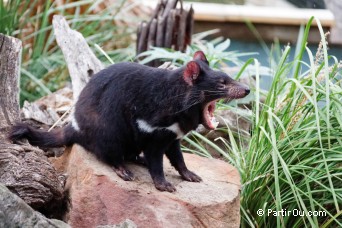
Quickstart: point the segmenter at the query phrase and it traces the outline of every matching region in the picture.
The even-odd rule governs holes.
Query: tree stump
[[[0,114],[0,182],[35,209],[49,215],[58,207],[62,205],[63,193],[63,185],[56,171],[49,162],[43,151],[27,144],[19,145],[11,144],[7,138],[11,125],[20,120],[19,113],[19,79],[21,52],[21,41],[17,39],[0,34]]]

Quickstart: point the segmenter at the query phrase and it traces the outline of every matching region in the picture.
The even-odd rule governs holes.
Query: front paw
[[[194,173],[188,170],[185,171],[181,172],[180,174],[183,179],[190,182],[201,182],[202,180],[203,179]]]
[[[161,191],[175,192],[176,190],[176,189],[172,184],[165,180],[163,181],[155,181],[154,183],[156,188]]]

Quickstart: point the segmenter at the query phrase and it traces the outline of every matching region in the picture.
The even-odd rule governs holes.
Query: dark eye
[[[220,79],[218,84],[218,88],[219,90],[223,90],[226,89],[226,83],[225,79]]]

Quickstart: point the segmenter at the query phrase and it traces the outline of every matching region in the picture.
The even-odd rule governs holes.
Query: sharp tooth
[[[215,120],[217,119],[213,116],[211,119],[211,122],[214,127],[215,127],[216,129],[219,124],[219,122]]]

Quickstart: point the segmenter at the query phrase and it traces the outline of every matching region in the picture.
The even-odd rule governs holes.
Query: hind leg
[[[132,172],[126,167],[122,164],[118,164],[120,165],[114,165],[113,169],[117,175],[121,178],[126,181],[130,181],[134,180],[134,176]]]
[[[116,174],[121,178],[126,181],[130,181],[134,180],[134,176],[132,172],[124,165],[124,149],[119,145],[113,144],[113,142],[109,143],[111,144],[100,145],[102,144],[96,146],[95,153],[99,159],[108,164],[111,165]]]

